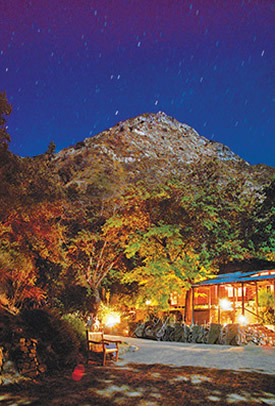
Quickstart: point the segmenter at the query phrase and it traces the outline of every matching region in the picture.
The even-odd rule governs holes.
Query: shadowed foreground
[[[187,366],[183,367],[173,367],[157,364],[152,365],[138,364],[130,364],[120,367],[110,364],[105,368],[89,364],[81,380],[77,381],[73,380],[71,374],[45,378],[39,382],[25,382],[19,385],[11,385],[0,388],[0,402],[2,406],[21,405],[49,406],[53,405],[80,406],[134,405],[147,406],[165,405],[176,406],[195,404],[202,405],[275,405],[275,376],[251,372],[246,372],[211,369]]]

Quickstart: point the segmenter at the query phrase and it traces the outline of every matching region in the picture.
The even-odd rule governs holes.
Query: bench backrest
[[[89,351],[96,352],[102,352],[103,350],[103,332],[96,332],[86,331],[87,337],[87,342]]]

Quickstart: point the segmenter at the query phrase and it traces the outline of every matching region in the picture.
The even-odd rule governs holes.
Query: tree
[[[97,312],[101,300],[99,290],[102,282],[109,272],[117,266],[122,256],[122,252],[117,245],[113,237],[103,226],[98,232],[92,232],[85,230],[79,231],[77,235],[69,241],[68,248],[67,257],[69,261],[69,265],[67,272],[73,273],[76,284],[88,288],[93,295],[95,300],[94,313]]]
[[[47,290],[47,286],[38,285],[40,269],[36,266],[40,259],[49,260],[53,263],[62,263],[63,255],[62,247],[64,239],[64,230],[58,219],[62,214],[62,208],[57,205],[49,203],[41,203],[29,208],[23,207],[21,211],[17,210],[11,210],[7,217],[0,222],[0,233],[1,237],[0,248],[0,286],[2,292],[6,292],[10,306],[18,308],[22,307],[28,298],[39,303],[41,300],[46,298]]]
[[[6,128],[7,121],[5,117],[10,115],[12,111],[12,107],[10,103],[9,105],[6,95],[6,92],[2,91],[0,93],[0,145],[5,143],[6,144],[10,142],[11,141],[10,136],[7,131],[7,126]]]
[[[258,255],[259,256],[271,261],[275,262],[275,207],[274,203],[275,197],[275,179],[272,179],[271,183],[264,188],[264,193],[262,201],[257,205],[253,213],[252,224],[250,231],[250,235],[251,241]]]
[[[132,187],[116,204],[117,211],[112,218],[108,220],[108,225],[116,230],[116,234],[119,238],[125,253],[132,262],[132,268],[121,275],[121,280],[126,283],[135,282],[139,284],[140,301],[154,298],[163,307],[167,306],[170,293],[184,288],[188,290],[193,282],[207,276],[211,273],[216,272],[221,261],[229,261],[233,258],[243,258],[249,255],[249,251],[240,229],[240,218],[249,211],[249,202],[242,197],[238,195],[239,191],[236,185],[229,184],[224,188],[218,185],[209,185],[204,189],[199,190],[191,185],[174,180],[158,186],[150,191],[140,184],[136,188]]]
[[[181,227],[173,222],[164,217],[162,204],[168,197],[167,189],[158,188],[151,195],[140,183],[137,187],[131,186],[123,196],[115,201],[116,211],[112,217],[106,221],[105,228],[109,235],[113,235],[129,261],[128,269],[118,270],[114,276],[126,284],[138,283],[139,287],[137,300],[140,305],[144,304],[148,299],[153,300],[160,306],[164,308],[168,306],[168,299],[171,292],[178,291],[188,284],[189,279],[200,271],[201,275],[205,275],[202,263],[198,264],[198,256],[190,247],[186,247],[186,243],[181,236]],[[179,215],[174,213],[175,217]]]

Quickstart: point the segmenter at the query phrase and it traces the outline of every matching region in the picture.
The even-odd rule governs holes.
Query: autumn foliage
[[[274,183],[270,184],[261,194],[244,194],[240,178],[225,182],[217,177],[221,165],[213,159],[189,167],[188,182],[186,176],[176,176],[149,183],[140,179],[129,181],[127,171],[118,162],[112,167],[109,158],[104,162],[98,161],[97,171],[93,173],[85,189],[80,189],[76,183],[70,183],[74,166],[57,168],[54,163],[55,146],[52,142],[44,155],[32,158],[21,158],[12,154],[7,147],[10,138],[6,131],[6,118],[12,110],[3,91],[0,95],[1,136],[0,141],[6,148],[0,147],[0,304],[15,310],[27,306],[47,305],[67,312],[69,306],[85,311],[88,302],[93,302],[96,308],[106,291],[118,295],[123,292],[131,306],[142,306],[149,298],[156,306],[167,307],[170,293],[189,289],[192,282],[206,277],[218,271],[221,264],[258,258],[274,261]],[[82,153],[77,168],[86,157]],[[112,169],[116,176],[113,182]]]

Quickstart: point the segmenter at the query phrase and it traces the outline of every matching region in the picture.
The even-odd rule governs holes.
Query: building
[[[260,322],[258,294],[260,289],[264,289],[270,292],[274,298],[274,307],[275,305],[275,270],[261,270],[263,271],[243,272],[236,272],[228,274],[219,275],[213,278],[192,284],[191,291],[190,300],[186,302],[185,317],[186,321],[194,324],[215,323],[255,323]],[[187,314],[190,315],[188,320]]]

